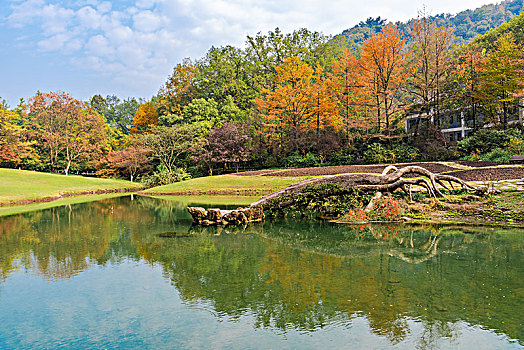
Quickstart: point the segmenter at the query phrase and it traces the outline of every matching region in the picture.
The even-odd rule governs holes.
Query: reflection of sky
[[[345,316],[312,332],[290,329],[282,330],[255,328],[254,319],[249,313],[236,320],[226,316],[217,317],[210,302],[182,303],[177,291],[164,276],[163,269],[157,264],[148,264],[141,260],[103,266],[93,265],[85,271],[72,278],[61,280],[43,279],[30,273],[20,271],[12,274],[0,285],[0,349],[54,347],[62,346],[76,348],[155,348],[266,348],[282,349],[305,348],[388,348],[392,345],[387,338],[376,335],[370,331],[370,324],[364,316],[354,315],[350,322]],[[393,345],[400,348],[426,347],[472,349],[518,348],[519,344],[511,344],[505,337],[461,321],[446,325],[452,330],[447,338],[431,339],[431,327],[414,318],[404,318],[409,330],[405,339]]]

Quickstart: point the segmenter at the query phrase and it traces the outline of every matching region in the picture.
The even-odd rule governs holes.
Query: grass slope
[[[0,168],[0,204],[15,203],[25,201],[36,201],[40,199],[52,197],[61,195],[95,191],[107,191],[112,190],[139,189],[143,187],[139,184],[123,180],[91,178],[74,175],[62,175],[12,169],[6,169]]]
[[[304,176],[298,177],[281,177],[259,176],[218,175],[220,176],[212,176],[197,178],[185,181],[157,187],[151,188],[142,192],[142,194],[155,195],[169,194],[176,195],[239,195],[258,196],[279,190],[304,179],[309,178]]]

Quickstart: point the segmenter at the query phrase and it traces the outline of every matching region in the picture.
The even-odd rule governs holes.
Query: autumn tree
[[[133,118],[133,124],[130,130],[131,134],[139,134],[147,131],[150,127],[158,124],[158,115],[155,107],[152,101],[141,103],[138,108]]]
[[[315,131],[317,141],[321,130],[328,128],[334,130],[338,130],[342,124],[339,111],[337,97],[335,91],[335,83],[330,76],[326,75],[323,68],[318,64],[313,75],[313,83],[311,101],[312,118],[310,120],[310,125]]]
[[[364,97],[364,86],[361,82],[358,62],[356,57],[347,50],[344,50],[338,58],[333,63],[333,70],[332,79],[337,96],[339,112],[340,117],[342,118],[346,134],[347,143],[350,144],[353,134],[352,130],[365,128],[369,127],[370,121],[363,112],[366,108],[367,103]]]
[[[407,83],[407,89],[413,97],[413,104],[419,107],[422,113],[432,117],[435,124],[438,125],[441,112],[442,100],[444,92],[443,88],[445,84],[445,80],[450,77],[447,73],[452,68],[451,51],[451,46],[454,40],[451,29],[444,27],[438,27],[435,23],[430,21],[424,13],[423,17],[413,22],[411,29],[413,41],[408,57],[409,75]]]
[[[282,153],[286,143],[294,151],[298,150],[304,132],[309,129],[313,113],[311,106],[311,102],[313,95],[313,69],[309,66],[301,61],[298,57],[290,57],[285,59],[282,64],[276,67],[276,73],[275,77],[276,87],[273,91],[265,89],[262,92],[265,99],[257,99],[259,110],[264,114],[266,132],[272,137],[277,139],[278,147]]]
[[[237,173],[241,162],[246,162],[251,154],[249,146],[251,138],[245,125],[233,123],[225,122],[222,126],[213,128],[205,138],[205,142],[192,159],[198,162],[204,163],[207,167],[209,171],[209,175],[213,175],[213,169],[214,165],[222,163],[225,167],[229,164],[234,164]]]
[[[384,130],[389,136],[390,130],[390,124],[392,115],[397,112],[397,108],[399,103],[399,91],[405,82],[404,57],[402,52],[404,41],[401,37],[401,34],[395,26],[387,25],[382,32],[374,35],[369,39],[365,41],[361,49],[361,56],[358,62],[363,91],[366,93],[367,103],[375,108],[377,115],[378,130],[381,131],[381,125],[383,119],[384,121]]]
[[[146,172],[150,169],[151,165],[149,157],[150,151],[137,142],[136,144],[132,144],[121,150],[110,152],[103,160],[100,165],[100,170],[96,173],[101,176],[113,176],[122,174],[128,176],[131,182],[136,178],[138,174]]]
[[[7,162],[18,163],[32,151],[31,142],[24,141],[23,130],[19,116],[16,112],[9,109],[5,102],[0,102],[0,164]]]
[[[195,77],[198,70],[196,66],[191,60],[186,58],[183,62],[178,64],[174,67],[172,75],[169,77],[164,85],[160,90],[158,94],[158,111],[161,116],[171,116],[172,119],[175,116],[181,116],[184,107],[190,103],[193,99],[198,97],[195,81]]]
[[[56,167],[61,160],[64,165],[63,173],[68,174],[71,166],[82,161],[90,161],[95,159],[101,154],[106,138],[104,126],[104,119],[89,106],[85,103],[75,99],[65,92],[57,92],[43,93],[39,92],[29,100],[29,116],[32,122],[32,135],[46,151],[52,169]]]

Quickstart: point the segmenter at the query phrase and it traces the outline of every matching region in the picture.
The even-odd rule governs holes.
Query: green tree
[[[89,103],[97,112],[105,117],[107,122],[120,130],[123,134],[128,134],[133,122],[133,118],[140,104],[135,98],[129,98],[122,100],[114,95],[107,95],[105,98],[97,94],[90,99]]]
[[[274,31],[269,31],[267,35],[264,35],[259,32],[254,36],[247,36],[247,46],[246,53],[250,62],[253,66],[251,70],[258,73],[254,76],[254,82],[258,88],[272,89],[275,87],[274,76],[276,72],[276,67],[284,62],[285,58],[296,57],[308,64],[314,66],[320,61],[326,61],[322,58],[331,53],[330,38],[318,32],[311,31],[304,28],[285,34],[277,27]]]
[[[253,109],[253,102],[258,91],[252,81],[253,75],[258,73],[251,70],[247,59],[246,54],[243,50],[230,46],[213,47],[207,52],[206,56],[197,63],[198,69],[195,80],[198,87],[199,95],[207,99],[213,99],[220,105],[226,102],[226,99],[231,99],[236,106],[243,110],[249,110]]]
[[[496,114],[492,116],[497,119],[497,114],[502,114],[501,120],[491,120],[495,122],[501,122],[504,129],[506,129],[510,112],[518,103],[516,96],[520,94],[524,89],[524,52],[516,44],[512,34],[508,33],[499,38],[493,51],[489,53],[486,58],[480,80],[480,88],[477,96],[486,102]]]
[[[203,142],[203,136],[201,130],[197,125],[183,124],[184,125],[162,126],[152,126],[149,133],[145,133],[139,136],[139,142],[152,153],[153,157],[157,158],[165,167],[169,173],[173,172],[177,163],[182,155],[201,146]]]

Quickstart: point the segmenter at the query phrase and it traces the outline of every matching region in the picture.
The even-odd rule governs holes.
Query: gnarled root
[[[449,188],[444,184],[444,180],[450,184],[455,183],[459,184],[462,188],[474,190],[474,188],[459,178],[443,174],[436,174],[420,166],[409,166],[399,169],[393,166],[387,166],[380,175],[359,173],[347,174],[332,176],[327,176],[309,179],[293,184],[282,190],[274,192],[263,197],[250,205],[251,207],[262,206],[270,200],[274,199],[286,194],[298,193],[305,187],[309,185],[319,185],[325,183],[337,183],[344,187],[349,187],[366,192],[375,192],[379,193],[392,192],[399,188],[406,191],[405,187],[409,185],[410,189],[414,185],[420,186],[424,188],[434,197],[440,196],[447,199],[437,186],[438,184],[447,190]],[[408,174],[414,174],[422,177],[410,178],[402,177]]]

